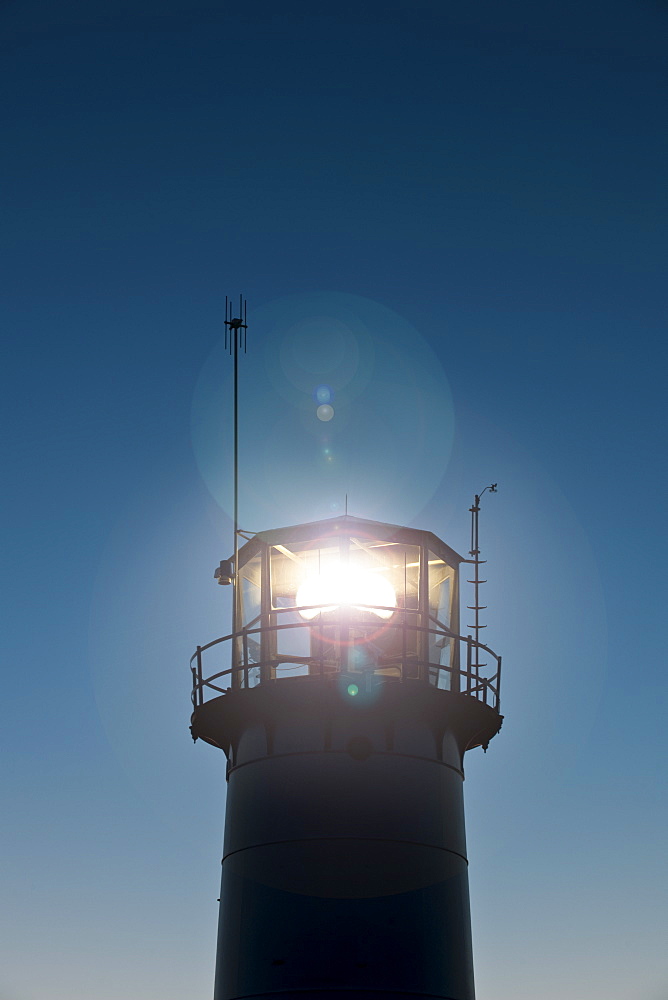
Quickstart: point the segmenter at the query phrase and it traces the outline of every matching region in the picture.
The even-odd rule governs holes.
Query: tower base
[[[502,723],[498,713],[469,696],[441,690],[416,682],[383,682],[350,698],[340,683],[305,677],[231,692],[199,707],[193,717],[193,733],[224,749],[228,757],[228,791],[215,1000],[419,1000],[474,1000],[473,972],[462,786],[464,750],[490,740]]]

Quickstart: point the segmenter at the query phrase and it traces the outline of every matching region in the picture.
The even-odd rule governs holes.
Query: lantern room
[[[487,702],[486,683],[470,669],[472,638],[459,635],[459,568],[464,558],[430,532],[347,516],[258,533],[239,549],[234,633],[198,649],[194,682],[203,697],[202,684],[221,692],[292,678],[346,676],[348,692],[353,696],[365,685],[394,680],[415,680],[443,690],[468,692]],[[231,665],[202,681],[201,653],[221,642],[231,642]]]

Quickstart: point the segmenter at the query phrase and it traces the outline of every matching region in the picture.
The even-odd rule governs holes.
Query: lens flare
[[[332,400],[332,391],[329,385],[320,385],[315,390],[314,394],[316,402],[320,405],[330,403]]]
[[[342,607],[351,607],[361,610],[368,610],[382,619],[389,619],[393,613],[391,609],[396,607],[396,593],[390,582],[384,577],[369,571],[344,572],[340,571],[333,571],[309,578],[300,585],[296,595],[296,605],[305,609],[298,612],[306,620],[311,620],[319,614],[326,614]]]
[[[324,422],[330,421],[334,415],[334,408],[329,404],[323,404],[318,406],[316,412],[318,419]]]

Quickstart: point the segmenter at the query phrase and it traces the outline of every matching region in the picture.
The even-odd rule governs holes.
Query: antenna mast
[[[469,509],[472,515],[471,522],[471,547],[469,553],[473,558],[466,561],[474,564],[474,579],[466,582],[472,583],[474,587],[474,606],[467,606],[469,610],[474,610],[474,624],[469,626],[474,630],[475,644],[472,651],[473,655],[471,669],[475,676],[476,686],[478,685],[480,677],[480,669],[487,665],[480,662],[480,630],[487,626],[480,623],[480,611],[485,610],[486,606],[479,605],[479,587],[488,581],[480,579],[479,572],[480,565],[487,560],[480,560],[479,537],[479,521],[480,501],[483,494],[487,491],[493,493],[497,492],[497,483],[488,486],[479,494],[475,495],[473,505]]]
[[[232,581],[233,585],[233,609],[232,630],[234,634],[238,631],[240,607],[240,597],[238,581],[239,521],[238,496],[239,419],[238,410],[239,389],[238,370],[238,359],[241,348],[246,354],[247,344],[247,302],[239,295],[239,315],[234,318],[232,300],[226,296],[225,307],[225,346],[233,357],[234,370],[233,381],[233,492],[234,548]]]

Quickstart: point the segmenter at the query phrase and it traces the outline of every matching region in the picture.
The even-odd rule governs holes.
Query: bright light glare
[[[393,587],[387,579],[373,572],[351,571],[346,574],[339,570],[310,578],[303,582],[297,591],[296,602],[298,606],[318,605],[318,607],[299,611],[300,615],[308,621],[321,613],[328,613],[340,607],[354,607],[360,609],[361,605],[381,606],[361,610],[369,610],[382,619],[389,619],[394,612],[388,609],[396,607],[396,594]]]

